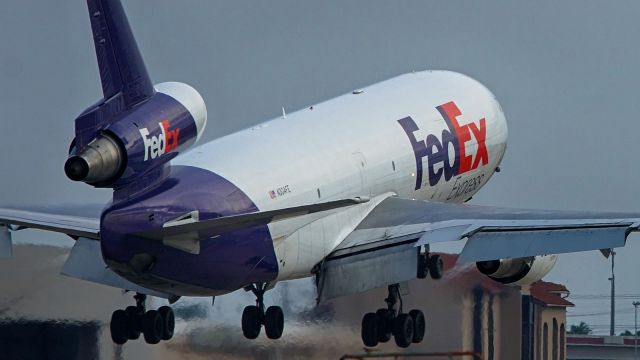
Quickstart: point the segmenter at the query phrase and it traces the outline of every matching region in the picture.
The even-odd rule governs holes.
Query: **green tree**
[[[584,322],[581,322],[577,325],[571,325],[568,334],[579,335],[589,335],[593,332],[590,326]]]
[[[632,332],[629,330],[625,330],[624,332],[620,333],[620,336],[634,336],[633,332]],[[640,331],[638,331],[638,335],[640,335]]]

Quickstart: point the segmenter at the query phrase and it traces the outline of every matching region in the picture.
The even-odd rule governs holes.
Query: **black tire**
[[[429,272],[431,276],[431,278],[436,280],[442,278],[444,271],[444,266],[442,257],[439,255],[431,255],[429,258],[428,262]]]
[[[162,339],[164,328],[162,318],[159,312],[155,310],[150,310],[144,314],[142,322],[143,332],[145,340],[148,344],[155,344],[159,343]]]
[[[419,343],[423,341],[426,331],[426,321],[423,312],[419,310],[415,309],[410,311],[409,314],[413,321],[413,329],[414,327],[412,343]]]
[[[376,313],[368,313],[364,315],[362,322],[361,335],[364,345],[368,347],[373,347],[379,344],[378,337],[378,333],[379,319]]]
[[[142,316],[141,317],[140,310],[135,306],[128,306],[125,310],[127,317],[127,336],[129,340],[136,340],[140,337],[141,331],[141,324],[140,324]]]
[[[281,307],[277,306],[272,306],[266,309],[264,323],[265,321],[265,333],[269,339],[278,339],[282,336],[284,325],[284,316]]]
[[[163,306],[158,309],[158,311],[162,319],[163,327],[162,340],[169,340],[173,337],[174,333],[175,325],[175,316],[173,311],[171,307],[167,306]]]
[[[262,314],[260,310],[257,306],[252,305],[244,308],[242,316],[242,331],[244,335],[247,339],[256,339],[259,335],[261,330],[262,320]]]
[[[111,337],[114,343],[120,345],[124,344],[128,341],[127,330],[127,313],[123,310],[117,310],[113,312],[110,323],[110,329]]]
[[[379,319],[378,332],[378,341],[381,343],[386,343],[391,339],[392,335],[393,323],[393,319],[388,309],[377,309],[376,313]]]
[[[408,347],[412,343],[413,337],[413,331],[414,331],[412,318],[407,314],[399,314],[394,322],[394,338],[397,346],[404,348]]]

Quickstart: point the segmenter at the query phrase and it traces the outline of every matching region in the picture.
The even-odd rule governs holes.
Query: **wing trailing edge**
[[[417,275],[417,266],[422,247],[441,242],[467,240],[457,261],[462,262],[473,262],[596,250],[601,250],[605,256],[609,249],[624,246],[629,233],[640,231],[640,213],[620,213],[515,209],[467,205],[438,203],[397,198],[387,198],[377,205],[346,239],[314,269],[317,279],[319,302],[338,297],[415,279]]]

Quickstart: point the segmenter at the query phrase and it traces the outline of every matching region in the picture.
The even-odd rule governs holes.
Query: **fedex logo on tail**
[[[179,135],[180,129],[169,130],[169,121],[165,120],[158,123],[161,133],[157,136],[150,136],[150,131],[146,128],[138,129],[144,142],[145,148],[145,152],[144,161],[147,161],[149,158],[154,159],[175,149],[178,145]]]
[[[425,140],[417,140],[414,133],[420,129],[412,118],[408,117],[398,120],[408,137],[415,155],[417,169],[415,190],[419,190],[422,186],[423,170],[423,158],[427,157],[427,169],[430,186],[435,186],[444,175],[445,181],[449,181],[452,177],[466,173],[488,163],[489,157],[485,142],[486,138],[486,121],[484,117],[477,122],[472,122],[461,126],[457,119],[462,113],[454,102],[449,102],[436,107],[447,124],[448,129],[443,130],[440,138],[433,134],[429,134]],[[471,142],[477,143],[477,149],[473,152],[467,152],[466,144]],[[451,147],[454,151],[453,162],[449,153]]]

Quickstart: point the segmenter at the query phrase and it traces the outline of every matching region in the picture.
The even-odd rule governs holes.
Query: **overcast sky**
[[[474,199],[475,203],[519,207],[640,211],[638,158],[640,59],[639,1],[596,2],[592,1],[323,1],[212,1],[126,0],[125,6],[154,82],[183,81],[199,89],[208,105],[209,121],[203,141],[210,140],[279,115],[283,105],[289,112],[411,70],[444,69],[459,71],[478,79],[494,92],[506,113],[511,137],[502,170]],[[0,137],[0,203],[35,202],[104,202],[111,194],[66,180],[62,169],[73,134],[73,119],[87,106],[102,97],[85,2],[81,0],[50,1],[4,0],[0,5],[0,107],[2,115]],[[575,294],[608,294],[608,262],[597,253],[562,256],[548,279],[565,283]],[[640,294],[638,253],[640,237],[631,238],[632,245],[618,251],[618,293]],[[607,301],[578,300],[574,314],[607,311]],[[619,324],[633,324],[631,298],[619,301]],[[569,323],[585,320],[595,325],[608,325],[607,315],[587,318],[570,318]]]

